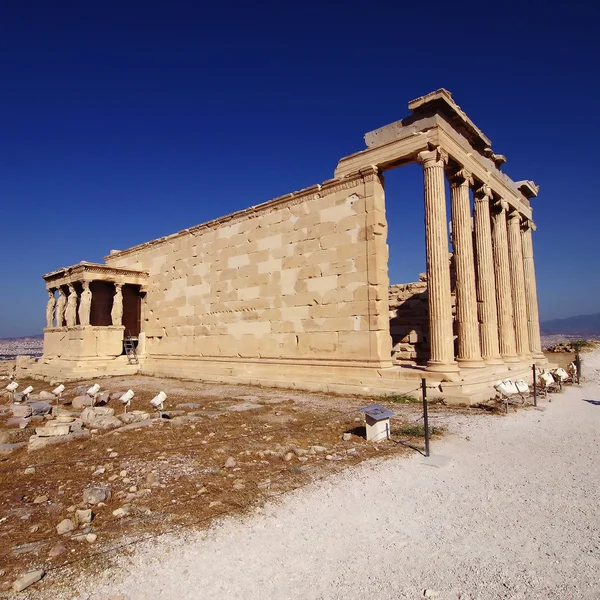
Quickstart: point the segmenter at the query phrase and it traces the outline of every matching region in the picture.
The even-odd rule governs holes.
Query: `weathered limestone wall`
[[[429,334],[429,319],[427,282],[425,273],[422,273],[418,282],[414,282],[402,284],[394,284],[389,287],[389,308],[390,332],[392,339],[392,357],[394,361],[400,363],[425,364],[430,357]],[[453,317],[456,313],[456,293],[454,287],[451,292],[451,302]],[[451,278],[454,274],[451,269]]]
[[[334,180],[141,246],[111,255],[105,259],[109,266],[149,271],[148,291],[142,309],[142,330],[145,335],[145,363],[151,370],[165,372],[160,361],[179,358],[182,365],[189,365],[189,359],[212,361],[312,364],[373,367],[392,366],[388,319],[387,226],[382,183],[376,171],[370,169],[342,181]]]
[[[101,357],[111,358],[119,356],[123,353],[123,336],[124,328],[120,326],[78,326],[67,328],[46,328],[44,335],[44,349],[43,354],[44,358],[57,357],[76,359],[80,358]]]
[[[392,356],[395,361],[425,364],[429,357],[429,325],[427,283],[424,276],[421,281],[409,283],[392,285],[389,289],[389,308],[390,332],[392,339]]]

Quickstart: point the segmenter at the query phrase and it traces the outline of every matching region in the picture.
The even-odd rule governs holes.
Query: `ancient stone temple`
[[[413,390],[425,376],[448,401],[476,401],[493,395],[492,384],[502,377],[528,378],[532,362],[542,363],[532,239],[534,226],[530,201],[539,191],[533,181],[513,181],[500,170],[507,159],[493,151],[489,140],[443,89],[409,102],[410,116],[365,135],[366,148],[339,161],[332,180],[126,250],[111,252],[103,264],[82,263],[44,275],[49,294],[43,356],[34,367],[40,377],[83,377],[139,372],[148,374],[364,394],[380,394]],[[384,172],[413,161],[422,165],[424,184],[426,271],[417,283],[389,286]],[[136,345],[138,362],[127,360],[124,341]],[[450,198],[447,204],[445,181],[449,182]]]

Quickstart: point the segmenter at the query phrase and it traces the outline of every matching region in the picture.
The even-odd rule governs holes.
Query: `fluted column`
[[[477,278],[477,299],[480,330],[482,357],[487,364],[504,364],[500,354],[495,279],[493,275],[494,269],[490,212],[490,200],[492,196],[491,188],[485,184],[474,193],[474,220]]]
[[[508,234],[511,282],[514,315],[516,350],[520,358],[531,358],[531,354],[529,350],[529,343],[526,300],[523,265],[523,258],[521,232],[521,216],[519,212],[515,210],[509,214],[508,223]]]
[[[428,297],[430,340],[430,358],[427,369],[444,372],[459,370],[454,358],[450,279],[448,252],[447,213],[446,208],[444,167],[449,157],[441,149],[419,152],[418,161],[423,166],[424,178],[426,254],[428,285]]]
[[[527,310],[527,323],[529,342],[529,347],[534,359],[539,364],[547,361],[542,352],[539,318],[536,281],[533,252],[532,233],[534,226],[531,220],[525,220],[522,224],[521,230],[525,291],[525,295]]]
[[[499,345],[501,355],[506,362],[518,362],[519,360],[516,354],[516,349],[510,268],[507,233],[506,212],[508,208],[508,202],[501,200],[495,206],[493,217],[493,227],[492,231],[494,262],[494,271],[496,286],[496,293],[498,317]]]
[[[460,367],[481,367],[485,366],[481,356],[478,321],[472,227],[469,190],[473,182],[471,173],[463,168],[450,175],[452,219],[452,233],[456,281],[458,340],[458,353],[457,360]]]

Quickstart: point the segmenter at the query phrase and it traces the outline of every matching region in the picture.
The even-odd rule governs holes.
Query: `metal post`
[[[577,384],[580,385],[581,371],[581,361],[579,351],[578,349],[576,352],[576,357],[575,361],[576,367],[577,380]]]
[[[429,457],[430,453],[429,444],[429,432],[428,415],[428,411],[426,393],[426,380],[424,377],[422,380],[422,388],[423,410],[424,427],[425,443],[425,456]]]
[[[534,406],[537,407],[537,371],[536,366],[534,363],[532,367],[533,373],[533,398]]]

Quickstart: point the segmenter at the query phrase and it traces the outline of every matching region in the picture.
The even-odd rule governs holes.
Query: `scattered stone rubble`
[[[0,418],[8,417],[4,424],[11,428],[0,435],[0,454],[6,454],[26,444],[29,451],[36,451],[55,444],[67,442],[89,436],[91,430],[105,431],[121,428],[134,428],[148,424],[157,415],[144,411],[136,410],[116,415],[114,409],[105,405],[111,400],[119,399],[125,392],[102,392],[93,397],[87,394],[88,386],[79,386],[74,389],[75,397],[70,399],[66,396],[56,396],[50,392],[43,391],[38,394],[30,394],[26,399],[16,393],[11,404],[0,407]],[[64,406],[71,404],[71,410]],[[22,434],[17,433],[22,430]]]

